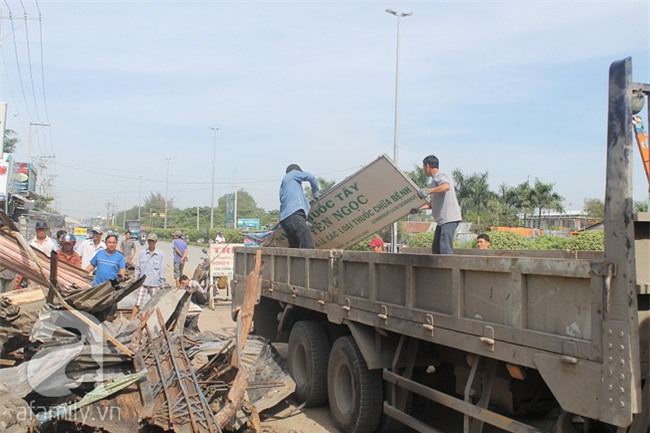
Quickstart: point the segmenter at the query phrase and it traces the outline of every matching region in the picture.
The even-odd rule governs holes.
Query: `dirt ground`
[[[260,416],[264,431],[268,433],[316,433],[337,432],[336,428],[331,420],[328,407],[308,408],[297,409],[301,403],[290,397],[286,402],[264,412]],[[216,303],[214,311],[207,308],[200,313],[198,324],[201,331],[210,331],[225,335],[235,335],[235,323],[231,318],[231,304],[229,300],[220,300]],[[280,343],[274,345],[280,354],[286,359],[286,344]]]

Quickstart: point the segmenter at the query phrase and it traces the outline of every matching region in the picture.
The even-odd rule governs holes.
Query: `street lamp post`
[[[165,209],[164,226],[165,230],[167,228],[168,210],[168,193],[169,167],[169,163],[172,158],[165,158],[167,162],[166,186],[165,195]]]
[[[395,104],[394,127],[394,152],[393,159],[396,166],[398,164],[399,118],[399,60],[400,38],[400,24],[401,18],[404,18],[413,15],[411,12],[405,13],[399,13],[391,9],[386,9],[386,12],[396,17],[397,18],[396,31],[396,59],[395,94]],[[391,231],[391,243],[393,252],[397,252],[397,224],[396,222],[392,224]]]
[[[214,197],[215,183],[216,151],[216,138],[217,132],[221,128],[211,127],[210,128],[213,132],[213,152],[212,171],[211,194],[211,209],[210,228],[213,229],[214,227]]]
[[[140,176],[139,179],[139,186],[138,205],[138,220],[141,221],[141,199],[142,181],[142,176]]]

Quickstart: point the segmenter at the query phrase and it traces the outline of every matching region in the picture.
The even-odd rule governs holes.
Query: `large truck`
[[[262,260],[259,284],[260,297],[254,313],[255,332],[277,341],[288,341],[288,365],[296,384],[296,393],[308,406],[329,403],[332,418],[341,431],[349,433],[404,431],[404,425],[422,433],[443,431],[429,411],[411,412],[414,401],[420,406],[439,408],[462,415],[464,433],[480,433],[486,423],[511,433],[551,431],[562,433],[607,431],[649,433],[650,416],[650,213],[633,213],[631,180],[633,147],[631,116],[641,111],[650,93],[650,85],[633,82],[629,57],[610,66],[604,252],[538,252],[526,255],[519,251],[459,251],[453,255],[434,255],[416,252],[395,254],[325,249],[306,250],[268,247],[236,247],[235,252],[235,285],[254,275],[256,262]],[[552,423],[537,422],[539,413],[550,415]]]
[[[132,239],[135,241],[139,240],[141,229],[141,224],[140,220],[125,220],[125,230],[126,230],[130,231]]]

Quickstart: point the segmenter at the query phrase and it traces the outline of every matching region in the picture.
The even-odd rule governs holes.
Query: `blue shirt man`
[[[173,255],[174,275],[176,283],[176,287],[180,287],[180,278],[183,273],[184,264],[187,259],[187,246],[186,242],[182,238],[182,234],[180,231],[176,231],[173,235],[174,238],[172,243]]]
[[[108,235],[105,240],[106,244],[106,249],[99,250],[90,261],[90,263],[87,268],[88,272],[96,269],[93,285],[97,285],[109,280],[115,279],[120,275],[124,278],[125,270],[125,263],[124,256],[121,252],[117,251],[117,235]]]
[[[286,172],[281,184],[279,196],[280,196],[280,224],[286,233],[290,248],[315,248],[314,241],[306,221],[310,206],[302,188],[302,182],[309,182],[312,190],[312,194],[315,200],[319,199],[320,195],[318,182],[313,174],[304,171],[296,164],[292,164],[287,167]]]

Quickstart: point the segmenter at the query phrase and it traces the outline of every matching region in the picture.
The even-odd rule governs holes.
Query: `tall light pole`
[[[396,166],[398,165],[399,117],[399,65],[400,33],[400,19],[413,15],[411,12],[405,13],[399,13],[391,9],[386,9],[386,12],[396,17],[397,18],[396,37],[396,66],[395,89],[395,104],[394,127],[394,152],[393,159]],[[396,222],[392,224],[391,233],[391,238],[392,252],[397,252],[397,224]]]
[[[139,186],[138,205],[138,219],[140,222],[141,218],[141,199],[142,181],[142,176],[139,176]]]
[[[167,228],[168,210],[168,193],[169,167],[169,163],[172,158],[165,158],[167,162],[166,186],[165,195],[165,211],[164,226],[165,230]]]
[[[398,162],[398,149],[399,133],[398,135],[399,127],[399,63],[400,41],[400,24],[401,18],[407,17],[413,15],[411,12],[405,13],[399,13],[390,9],[386,9],[386,12],[397,17],[396,40],[396,68],[395,91],[395,105],[394,128],[394,161],[397,166]]]
[[[215,173],[216,161],[216,138],[217,132],[221,128],[211,127],[210,128],[213,132],[213,158],[212,165],[211,200],[211,209],[210,228],[213,229],[214,227],[214,199],[215,181],[215,177],[216,171]]]

